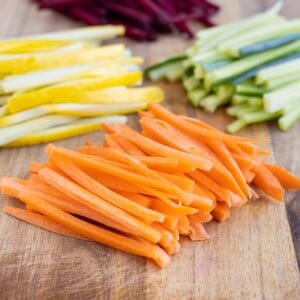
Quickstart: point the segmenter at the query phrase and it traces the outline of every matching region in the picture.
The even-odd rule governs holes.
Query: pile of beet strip
[[[206,0],[126,0],[112,1],[90,0],[35,0],[41,9],[51,9],[64,15],[83,22],[89,25],[108,24],[121,24],[125,26],[127,36],[140,41],[149,41],[156,40],[158,32],[167,34],[177,32],[187,37],[193,37],[193,34],[187,22],[192,20],[200,22],[206,26],[213,26],[214,24],[210,18],[220,10],[219,6]]]

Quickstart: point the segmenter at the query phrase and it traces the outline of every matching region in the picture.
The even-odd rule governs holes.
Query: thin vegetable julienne
[[[146,208],[112,191],[100,183],[89,176],[74,164],[66,160],[61,159],[59,156],[54,155],[53,160],[58,167],[67,175],[80,185],[91,192],[109,202],[114,205],[135,216],[148,222],[162,222],[164,219],[164,215]]]
[[[110,215],[112,219],[116,219],[118,223],[124,224],[126,227],[133,228],[143,237],[151,241],[155,242],[159,241],[160,237],[159,233],[148,226],[148,225],[136,218],[135,218],[124,211],[114,206],[106,201],[91,193],[87,190],[81,187],[70,180],[64,177],[52,170],[48,168],[44,168],[39,171],[39,174],[45,182],[54,187],[60,190],[68,196],[93,210],[98,211],[102,214]]]
[[[277,200],[283,201],[284,188],[300,188],[300,180],[284,169],[273,164],[263,163],[259,157],[260,153],[268,153],[250,141],[211,139],[190,135],[171,124],[157,119],[150,113],[143,113],[143,133],[139,134],[128,127],[117,125],[104,125],[108,136],[114,143],[105,142],[99,147],[89,142],[77,151],[72,151],[50,145],[46,149],[50,159],[43,163],[34,163],[30,166],[31,176],[26,180],[4,177],[0,183],[2,193],[18,198],[26,204],[26,209],[15,214],[16,217],[29,216],[33,214],[43,214],[42,219],[47,218],[63,228],[92,239],[92,235],[86,235],[88,226],[88,233],[93,235],[93,239],[123,250],[152,258],[162,267],[170,261],[168,256],[178,253],[180,246],[179,239],[182,234],[193,240],[202,240],[210,238],[202,224],[214,219],[221,222],[229,218],[231,207],[242,207],[248,198],[259,199],[257,192],[247,184],[252,183]],[[121,243],[117,244],[110,230],[103,231],[102,225],[118,232],[117,236],[143,245],[143,249],[151,248],[152,254],[144,253],[141,248],[136,249],[137,244],[125,245]],[[192,158],[203,157],[212,163],[212,167],[208,172],[197,168],[189,169]],[[188,123],[218,134],[217,130],[198,122],[188,121]],[[247,197],[235,191],[235,183],[239,189],[248,188]],[[94,229],[107,235],[100,240]],[[151,144],[145,134],[153,137],[155,145]],[[90,221],[97,221],[98,226],[90,228]],[[162,136],[161,131],[165,134],[172,132],[169,139]],[[86,222],[69,214],[74,214],[85,218]],[[150,151],[151,147],[156,147],[157,154]],[[147,142],[147,148],[143,143],[143,137]],[[39,225],[48,228],[46,222]],[[171,151],[173,157],[166,156]],[[171,140],[176,137],[180,142]],[[128,152],[133,151],[134,155]]]
[[[136,240],[114,233],[84,221],[65,212],[57,208],[36,196],[27,192],[20,193],[20,199],[41,213],[45,214],[45,215],[73,231],[88,238],[120,250],[143,256],[153,259],[161,268],[169,264],[170,258],[161,248],[154,244],[153,245],[145,244]]]

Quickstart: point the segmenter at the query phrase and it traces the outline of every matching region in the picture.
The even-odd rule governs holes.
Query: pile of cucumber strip
[[[155,65],[148,68],[146,74],[150,80],[166,79],[170,81],[181,80],[186,91],[189,102],[196,107],[202,107],[205,111],[213,112],[220,106],[227,105],[227,113],[237,119],[226,128],[229,132],[234,133],[251,124],[277,119],[280,130],[287,130],[300,119],[300,19],[287,20],[278,14],[283,4],[279,2],[273,7],[267,11],[239,21],[200,31],[194,44],[183,53],[164,59]]]

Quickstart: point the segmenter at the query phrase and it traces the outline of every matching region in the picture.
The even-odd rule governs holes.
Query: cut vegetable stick
[[[112,148],[113,149],[117,149],[121,151],[125,152],[121,146],[110,136],[112,135],[106,135],[105,137],[105,141],[108,147]],[[80,151],[83,153],[84,153],[91,154],[89,153]]]
[[[168,181],[172,182],[182,189],[183,190],[189,193],[191,193],[194,191],[194,187],[195,185],[194,181],[190,179],[186,176],[180,176],[173,174],[165,173],[167,172],[156,171],[159,175],[165,177]]]
[[[188,235],[190,231],[190,227],[189,218],[186,216],[180,216],[178,220],[177,229],[178,227],[179,234],[184,235]]]
[[[62,235],[79,239],[88,240],[85,237],[72,231],[58,223],[57,223],[48,217],[44,216],[40,214],[27,211],[23,209],[17,208],[10,206],[5,206],[3,209],[4,212],[18,219],[30,224],[55,233]]]
[[[112,219],[105,215],[95,211],[79,203],[74,201],[70,198],[65,195],[54,188],[45,183],[38,175],[34,175],[29,177],[28,182],[26,186],[27,190],[53,205],[69,213],[78,215],[97,222],[106,226],[120,231],[121,232],[131,233],[136,235],[140,234],[131,227],[125,227],[122,223],[121,225],[116,221],[112,220]]]
[[[204,186],[199,183],[200,182],[195,182],[194,193],[202,197],[206,197],[215,201],[216,199],[216,197],[214,193],[213,193],[208,189]],[[192,203],[194,203],[193,201]]]
[[[147,257],[152,259],[161,267],[168,265],[170,260],[169,256],[160,248],[156,245],[151,246],[127,237],[111,232],[100,227],[91,224],[77,218],[55,207],[35,196],[27,192],[28,193],[21,193],[20,196],[21,200],[30,205],[39,212],[44,214],[55,221],[63,225],[71,230],[88,238],[120,250],[139,255]]]
[[[240,207],[244,205],[248,200],[248,198],[243,197],[245,198],[243,198],[236,194],[232,192],[229,192],[231,199],[232,208],[233,207]],[[250,190],[249,193],[248,197],[250,196]]]
[[[149,197],[141,194],[128,192],[122,191],[118,191],[117,193],[145,207],[150,207],[152,202],[152,198]]]
[[[22,42],[22,40],[27,39],[34,41],[37,39],[49,40],[51,43],[53,39],[55,43],[67,40],[74,41],[81,40],[79,41],[86,40],[86,41],[93,40],[100,40],[114,37],[115,36],[124,34],[125,30],[123,26],[113,25],[95,25],[97,26],[92,26],[67,30],[51,32],[33,35],[27,36],[18,37],[15,42]]]
[[[164,182],[160,182],[157,180],[150,178],[148,178],[142,175],[128,171],[112,164],[108,161],[92,158],[87,155],[68,150],[61,148],[57,148],[49,144],[46,148],[48,155],[51,156],[51,152],[60,154],[64,157],[69,159],[76,164],[79,165],[101,171],[117,177],[121,178],[126,181],[132,181],[139,185],[143,185],[155,188],[162,191],[169,193],[181,199],[186,195],[180,192],[174,185],[168,184]]]
[[[163,120],[182,131],[192,136],[201,136],[210,139],[217,139],[227,141],[225,140],[234,141],[251,141],[254,139],[245,138],[234,136],[230,136],[217,131],[215,131],[195,125],[196,124],[189,123],[183,119],[173,114],[162,107],[162,106],[149,103],[148,108],[153,115],[159,119]]]
[[[160,213],[156,212],[138,204],[112,191],[82,171],[82,170],[72,163],[62,159],[58,156],[54,155],[53,160],[57,167],[76,182],[87,190],[116,206],[129,213],[149,223],[157,221],[158,222],[162,222],[164,219],[164,215]]]
[[[225,186],[235,192],[241,193],[241,190],[231,173],[222,165],[214,152],[205,144],[200,142],[199,137],[196,142],[196,140],[181,133],[174,128],[168,128],[168,132],[162,127],[171,126],[158,120],[161,124],[160,128],[155,128],[153,125],[151,126],[148,125],[145,118],[140,120],[144,130],[154,139],[169,146],[171,146],[175,148],[192,154],[196,154],[202,156],[211,160],[214,164],[211,170],[207,171],[206,174],[216,181],[216,182]],[[171,132],[175,135],[172,138]]]
[[[164,222],[162,224],[166,229],[172,232],[173,231],[174,231],[177,226],[178,222],[178,218],[179,217],[175,216],[166,215],[165,218]]]
[[[250,170],[247,168],[241,168],[241,172],[242,172],[245,179],[248,184],[250,184],[253,180],[255,176],[255,173]]]
[[[247,157],[249,156],[233,153],[232,152],[232,157],[233,157],[240,168],[247,169],[249,170],[252,169],[255,163],[255,161],[251,158]]]
[[[173,205],[169,205],[165,202],[159,199],[155,198],[154,198],[151,203],[150,208],[156,211],[173,216],[177,216],[190,215],[196,213],[198,210],[194,208],[186,206]]]
[[[203,211],[198,211],[198,212],[192,215],[188,216],[190,220],[190,217],[192,217],[192,218],[195,222],[206,223],[210,222],[213,218],[214,217],[210,214],[212,213],[201,212]]]
[[[213,211],[210,213],[213,215],[214,219],[218,221],[218,222],[222,222],[230,218],[230,210],[228,206],[225,202],[217,202],[217,204]]]
[[[193,169],[197,168],[205,170],[211,170],[212,164],[209,160],[193,155],[162,145],[147,138],[141,135],[129,127],[124,125],[125,126],[119,126],[119,131],[130,139],[134,143],[145,152],[160,156],[171,157],[176,157],[179,161],[179,165],[188,166],[193,167]]]
[[[189,238],[194,241],[195,240],[201,241],[206,240],[210,238],[210,236],[206,231],[204,227],[197,217],[194,215],[190,216],[188,216],[189,222],[189,227],[190,225],[189,232]]]
[[[58,189],[62,192],[68,196],[93,210],[98,211],[102,214],[110,215],[113,219],[127,227],[131,227],[139,231],[140,235],[144,237],[150,241],[157,242],[160,238],[160,234],[156,231],[151,228],[146,224],[142,222],[120,209],[112,205],[99,197],[95,195],[52,170],[48,168],[44,168],[39,171],[39,174],[45,182]]]
[[[173,235],[166,229],[164,228],[162,224],[156,222],[151,225],[154,229],[158,230],[161,234],[161,240],[160,238],[159,244],[165,248],[171,244],[174,239]]]
[[[249,156],[256,156],[258,152],[258,148],[255,144],[247,143],[238,143],[237,145],[240,149],[245,154]]]
[[[231,199],[230,199],[228,190],[225,189],[216,183],[207,176],[198,170],[193,172],[188,174],[188,175],[201,185],[203,185],[209,190],[217,196],[217,198],[224,201],[230,205],[231,203]]]
[[[125,137],[123,135],[116,133],[110,135],[112,139],[114,139],[116,143],[118,143],[123,150],[127,153],[132,155],[143,156],[146,154],[141,150],[133,143]]]
[[[120,114],[127,114],[135,112],[139,110],[147,109],[147,102],[134,102],[132,103],[110,104],[93,104],[69,103],[51,104],[43,105],[43,108],[49,113],[63,114],[80,117],[93,117],[109,115]]]
[[[89,90],[97,90],[110,87],[122,85],[130,85],[135,84],[141,80],[142,74],[141,72],[128,72],[124,73],[121,73],[117,75],[114,73],[110,75],[103,76],[99,76],[95,78],[86,78],[75,80],[68,81],[63,84],[55,85],[37,90],[30,91],[25,93],[17,94],[10,97],[7,107],[9,113],[15,113],[34,107],[45,104],[50,103],[64,95],[64,99],[76,99],[81,97],[82,91]]]
[[[180,249],[179,237],[178,229],[176,227],[176,231],[177,235],[174,234],[174,238],[170,244],[163,249],[165,250],[167,254],[171,256],[172,255],[178,254]],[[178,236],[178,239],[175,238]]]
[[[57,126],[45,130],[39,131],[31,135],[28,135],[20,138],[5,146],[13,147],[27,145],[32,145],[64,139],[94,131],[101,129],[101,123],[105,122],[126,123],[128,117],[115,115],[116,116],[106,116],[90,118],[82,118],[70,123],[66,125]]]
[[[221,141],[212,140],[208,143],[213,150],[220,158],[229,171],[231,172],[238,183],[242,191],[243,192],[237,193],[241,196],[247,196],[249,193],[247,184],[237,164],[231,155],[231,154],[225,144]]]
[[[114,149],[105,149],[104,147],[103,152],[108,155],[108,158],[113,161],[122,162],[129,165],[128,171],[129,170],[136,171],[141,174],[148,177],[148,178],[152,178],[164,183],[173,185],[174,188],[177,189],[177,193],[178,197],[182,202],[183,204],[187,204],[188,205],[192,200],[192,195],[190,195],[186,193],[180,189],[165,177],[162,176],[157,172],[150,169],[142,162],[138,160],[131,156],[121,152]],[[126,166],[125,169],[127,169]]]
[[[163,170],[164,168],[168,169],[172,168],[175,172],[176,170],[178,165],[178,161],[176,158],[170,157],[149,156],[145,156],[145,154],[141,154],[143,155],[130,155],[134,158],[137,159],[142,162],[150,168],[153,169],[157,170],[158,169]],[[100,157],[105,154],[102,148],[103,147],[93,146],[83,146],[78,149],[79,152],[92,155],[100,156]],[[107,146],[108,147],[125,151],[125,149],[120,147],[112,142],[112,140],[110,139]],[[109,136],[111,139],[111,135],[107,135],[105,139]]]
[[[21,183],[17,181],[13,178],[9,177],[2,177],[0,182],[1,192],[3,194],[17,198],[18,198],[19,192],[23,191],[25,188],[25,183]]]
[[[40,130],[43,130],[52,127],[73,122],[76,118],[71,116],[57,115],[48,115],[30,120],[10,126],[6,127],[0,129],[0,147],[5,145],[24,136],[32,134]]]
[[[124,56],[125,50],[124,45],[119,44],[110,45],[94,48],[85,49],[81,49],[69,52],[67,56],[63,53],[57,52],[45,55],[34,55],[26,57],[19,57],[14,59],[6,60],[0,60],[0,64],[1,72],[5,74],[15,74],[26,73],[32,71],[43,69],[47,69],[78,64],[82,64],[94,62],[99,62],[115,58]]]
[[[300,187],[300,178],[298,178],[292,174],[282,167],[273,164],[267,163],[262,164],[276,177],[284,189],[299,189]]]
[[[281,202],[283,202],[284,198],[284,190],[280,183],[280,181],[275,177],[271,171],[262,164],[257,164],[253,167],[252,171],[256,174],[253,180],[253,183],[267,194],[271,196],[275,199]]]

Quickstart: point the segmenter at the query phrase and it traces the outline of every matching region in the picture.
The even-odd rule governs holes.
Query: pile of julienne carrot
[[[207,0],[189,0],[185,1],[179,0],[142,0],[138,1],[132,0],[105,1],[95,0],[36,0],[42,9],[49,9],[85,23],[88,25],[109,24],[122,24],[126,29],[126,35],[136,40],[141,41],[147,40],[151,41],[157,39],[157,33],[161,33],[168,34],[176,31],[189,37],[194,36],[188,24],[189,20],[196,20],[207,26],[214,26],[211,17],[219,11],[219,6]]]
[[[145,87],[135,86],[142,82],[142,73],[139,66],[144,60],[140,57],[132,57],[130,51],[122,44],[99,46],[100,41],[124,34],[124,27],[107,25],[40,34],[0,41],[0,147],[20,146],[29,145],[66,138],[99,129],[99,124],[103,122],[115,122],[126,123],[126,117],[121,115],[138,111],[146,108],[149,101],[163,101],[163,91],[157,87]]]
[[[262,149],[257,146],[254,139],[227,135],[198,120],[173,114],[158,104],[149,104],[149,112],[141,112],[140,122],[142,129],[140,133],[126,125],[114,124],[105,124],[103,128],[107,134],[101,147],[89,142],[75,151],[49,145],[45,149],[49,160],[44,163],[31,163],[30,168],[30,175],[26,180],[4,177],[1,181],[1,193],[18,198],[26,205],[26,210],[9,206],[4,207],[5,212],[17,218],[45,229],[69,236],[96,241],[127,252],[153,259],[161,267],[168,265],[171,255],[178,253],[180,246],[179,235],[187,236],[192,240],[204,240],[209,238],[209,234],[204,230],[203,224],[214,219],[221,222],[229,218],[231,208],[242,206],[250,198],[258,198],[257,194],[250,185],[251,183],[280,202],[284,200],[284,189],[300,189],[300,180],[281,167],[263,162],[259,159],[259,155],[267,155],[268,151]]]

